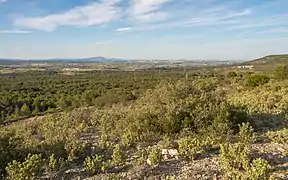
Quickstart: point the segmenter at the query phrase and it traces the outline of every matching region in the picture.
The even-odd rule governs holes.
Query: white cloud
[[[233,20],[240,17],[251,15],[252,11],[253,10],[247,9],[244,10],[239,12],[231,12],[224,14],[218,14],[211,13],[213,14],[198,17],[190,19],[190,20],[183,23],[187,25],[188,26],[203,26],[210,25],[225,24],[236,23],[237,21]]]
[[[0,30],[0,34],[27,34],[31,33],[31,31],[21,30],[14,29],[12,30]]]
[[[161,7],[165,4],[169,2],[171,0],[132,0],[132,4],[128,11],[129,15],[134,19],[141,22],[157,21],[164,20],[167,18],[168,14],[165,12],[161,11]]]
[[[262,31],[257,32],[258,34],[262,34],[277,33],[288,33],[288,28],[280,27],[278,28],[274,28]]]
[[[97,41],[93,43],[96,45],[105,45],[109,43],[109,41]]]
[[[0,0],[0,4],[3,3],[7,2],[8,1],[10,0]]]
[[[139,26],[133,27],[129,27],[129,29],[123,28],[122,28],[115,30],[119,32],[136,31],[144,31],[158,29],[164,28],[185,27],[196,27],[211,26],[233,24],[237,24],[238,22],[238,18],[249,15],[253,12],[249,9],[246,9],[241,11],[224,13],[219,11],[219,12],[215,14],[213,10],[213,13],[203,14],[202,16],[201,12],[197,17],[187,19],[183,21],[166,21],[166,22],[149,25]],[[206,10],[202,11],[206,13]]]
[[[90,26],[99,25],[110,22],[116,19],[120,16],[119,11],[120,11],[116,4],[121,0],[103,0],[100,2],[92,3],[88,5],[84,6],[76,7],[66,12],[57,14],[53,14],[42,17],[38,17],[24,18],[16,19],[15,24],[18,26],[29,29],[33,29],[49,31],[54,31],[57,27],[62,26],[74,26],[83,27]]]
[[[255,23],[253,24],[245,24],[234,26],[227,28],[229,30],[246,29],[251,28],[263,27],[265,27],[277,25],[279,24],[275,23]]]
[[[133,30],[132,29],[131,27],[123,27],[125,28],[120,28],[116,29],[117,32],[121,32]]]

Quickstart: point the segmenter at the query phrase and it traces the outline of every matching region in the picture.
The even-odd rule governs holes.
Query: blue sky
[[[100,56],[134,59],[251,59],[270,54],[279,54],[288,53],[288,0],[0,0],[0,57],[5,58],[41,59],[46,58],[66,58]]]

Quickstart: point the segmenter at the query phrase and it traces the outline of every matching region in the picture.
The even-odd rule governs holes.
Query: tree
[[[251,74],[253,75],[249,75],[246,80],[246,86],[253,87],[260,86],[258,85],[263,85],[269,82],[270,78],[266,75],[262,74]]]
[[[274,76],[278,79],[283,79],[281,80],[286,79],[288,78],[288,66],[279,66],[275,68],[274,71]]]
[[[32,105],[33,109],[33,114],[37,115],[41,110],[40,109],[41,105],[39,104],[41,103],[39,99],[40,98],[35,98],[33,101]]]
[[[30,111],[29,105],[28,107],[27,104],[24,104],[21,108],[20,110],[21,114],[22,115],[26,115],[24,116],[30,115],[31,112]]]
[[[67,109],[69,106],[69,102],[63,97],[61,97],[58,101],[58,106],[63,110]]]
[[[18,106],[17,105],[12,116],[16,118],[18,118],[20,115],[20,111]]]
[[[5,113],[3,109],[1,112],[0,110],[0,121],[3,121],[5,118]]]
[[[230,71],[227,75],[228,78],[233,78],[237,77],[237,73],[234,71]]]

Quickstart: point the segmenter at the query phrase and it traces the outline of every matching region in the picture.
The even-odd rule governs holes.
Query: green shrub
[[[229,144],[225,143],[227,144],[221,144],[220,147],[220,161],[221,167],[224,173],[229,177],[231,173],[234,173],[241,170],[242,169],[247,169],[249,166],[250,159],[249,154],[250,156],[250,150],[248,146],[244,144],[240,143],[234,144]]]
[[[247,172],[247,176],[252,180],[263,180],[267,179],[268,180],[270,176],[270,173],[272,168],[268,162],[267,161],[260,158],[253,160],[251,167]]]
[[[195,156],[200,153],[204,152],[203,144],[201,142],[198,138],[188,137],[183,137],[185,138],[181,138],[178,143],[179,145],[179,151],[180,155],[186,159],[187,160],[194,160]]]
[[[5,168],[8,164],[10,162],[22,156],[21,151],[18,150],[18,146],[20,142],[19,139],[14,138],[14,135],[9,133],[7,134],[0,134],[0,180],[2,175],[5,175]]]
[[[248,123],[242,123],[241,127],[239,124],[239,131],[238,140],[240,143],[249,144],[254,142],[255,140],[255,136],[253,127]]]
[[[109,139],[107,135],[101,135],[99,145],[99,147],[103,148],[101,149],[106,149],[111,147],[111,141],[110,143]]]
[[[137,137],[136,138],[137,134],[136,133],[129,129],[125,131],[121,137],[121,142],[124,146],[131,147],[134,145],[135,145],[135,144]]]
[[[146,163],[149,155],[149,151],[148,148],[146,148],[140,149],[140,148],[135,152],[134,156],[136,157],[134,163],[135,161],[135,164],[137,167]]]
[[[271,167],[267,161],[262,159],[255,159],[251,164],[250,150],[248,145],[243,143],[239,143],[235,144],[222,144],[220,147],[220,164],[224,179],[228,179],[251,180],[256,180],[269,179],[270,175]]]
[[[88,174],[93,175],[102,171],[103,170],[103,166],[107,167],[105,166],[107,165],[103,163],[102,156],[97,155],[93,155],[95,156],[87,157],[86,158],[84,162],[84,167],[86,171]]]
[[[288,129],[284,128],[284,129],[275,132],[271,131],[267,133],[268,137],[274,142],[281,144],[288,144]]]
[[[228,71],[227,77],[229,78],[233,78],[237,77],[237,73],[234,71],[230,71],[229,73]]]
[[[113,165],[120,166],[122,166],[126,164],[126,161],[127,157],[125,153],[122,149],[118,143],[113,150],[112,159],[112,161]]]
[[[88,155],[91,150],[91,145],[90,143],[82,142],[78,142],[76,139],[75,141],[69,142],[68,141],[65,145],[65,148],[68,153],[68,161],[72,162],[78,159],[83,159]]]
[[[159,148],[155,146],[155,147],[152,148],[149,153],[148,158],[149,161],[151,166],[155,166],[159,165],[159,164],[162,160],[162,153],[160,148],[159,150]]]
[[[261,85],[263,85],[269,82],[270,79],[269,76],[262,74],[254,74],[247,76],[246,81],[246,86],[251,87],[255,87]]]
[[[175,148],[177,147],[177,143],[174,142],[169,136],[165,135],[162,140],[159,144],[162,149],[168,149]]]
[[[43,161],[41,157],[41,155],[36,155],[38,154],[33,155],[29,154],[27,158],[26,158],[24,162],[18,162],[15,160],[10,163],[6,169],[7,170],[8,178],[12,180],[29,180],[36,179],[40,177],[44,171],[43,166]]]
[[[279,66],[274,69],[274,74],[275,78],[283,80],[283,79],[287,79],[288,77],[288,66]]]
[[[62,173],[63,168],[65,165],[65,160],[62,158],[61,157],[57,159],[53,153],[50,157],[49,155],[47,166],[48,170],[50,173],[50,177],[54,177],[55,178],[58,173],[61,175],[62,175],[63,171]]]

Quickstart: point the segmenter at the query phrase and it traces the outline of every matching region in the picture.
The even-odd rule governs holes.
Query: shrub
[[[135,152],[134,156],[138,158],[135,159],[135,165],[138,166],[139,166],[146,163],[149,155],[149,151],[148,148],[142,148],[144,149],[138,148],[137,147],[138,151]]]
[[[119,144],[117,144],[113,150],[112,159],[112,161],[113,165],[120,166],[125,165],[127,157],[125,153],[121,148]]]
[[[188,137],[183,137],[185,138],[180,139],[178,143],[179,145],[179,151],[180,155],[186,159],[187,160],[193,160],[197,154],[204,152],[203,144],[201,142],[198,138]]]
[[[60,175],[63,172],[61,171],[65,164],[65,162],[63,158],[58,158],[60,159],[55,158],[55,156],[53,153],[50,157],[49,155],[47,167],[49,172],[50,172],[50,177],[51,177],[55,178],[58,172],[59,172]]]
[[[284,129],[279,131],[273,132],[268,132],[267,134],[270,139],[274,142],[281,144],[288,144],[288,129],[284,128]]]
[[[109,139],[107,135],[103,135],[103,133],[100,138],[99,145],[99,147],[103,148],[101,149],[106,149],[110,147],[111,147],[111,141],[110,143]]]
[[[65,148],[68,153],[68,161],[72,162],[78,159],[84,159],[85,155],[86,157],[89,153],[91,149],[91,145],[90,143],[82,142],[78,142],[76,139],[75,141],[69,142],[68,141],[65,145]]]
[[[271,170],[272,168],[268,162],[267,161],[260,158],[253,160],[251,167],[247,172],[247,176],[252,180],[260,180],[269,179]]]
[[[25,116],[29,116],[31,112],[30,113],[30,109],[28,105],[26,104],[25,104],[21,107],[20,112],[21,110],[21,115]]]
[[[247,144],[239,143],[235,144],[222,144],[220,147],[220,164],[223,174],[224,179],[226,179],[255,180],[269,179],[271,167],[267,161],[262,159],[256,159],[250,164],[251,160],[250,155],[250,150]]]
[[[159,148],[155,146],[156,147],[153,147],[149,153],[148,158],[149,161],[151,166],[157,166],[162,160],[162,153],[160,148],[159,150]]]
[[[43,161],[41,157],[41,155],[36,155],[38,154],[33,155],[29,154],[27,158],[26,158],[24,162],[18,162],[15,160],[10,163],[6,169],[8,174],[8,178],[14,180],[33,179],[37,179],[43,172],[44,171],[43,166]]]
[[[224,144],[220,145],[220,161],[221,167],[225,174],[225,175],[232,176],[229,174],[234,173],[242,169],[247,169],[249,165],[250,157],[249,158],[250,151],[249,147],[244,144],[240,143],[236,143],[238,144]]]
[[[165,135],[162,140],[159,144],[162,149],[166,149],[175,148],[177,145],[169,136]]]
[[[103,165],[105,165],[102,160],[102,156],[97,155],[93,155],[95,156],[87,157],[86,158],[84,162],[84,167],[87,173],[91,175],[93,175],[102,171],[103,167]]]
[[[237,73],[234,71],[230,71],[229,73],[228,71],[227,77],[229,78],[233,78],[237,77]]]
[[[19,154],[21,157],[19,150],[17,149],[17,145],[19,142],[19,140],[12,137],[15,135],[9,133],[7,134],[0,134],[0,178],[1,180],[1,175],[4,175],[5,173],[5,168],[8,164],[9,163],[15,159],[18,159]]]
[[[274,69],[274,74],[275,78],[283,80],[283,79],[287,79],[288,77],[288,66],[279,66]]]
[[[123,133],[123,134],[121,138],[121,142],[124,146],[131,147],[131,146],[135,145],[135,144],[137,137],[136,138],[137,134],[136,133],[129,129],[127,130]]]
[[[254,142],[255,141],[255,137],[254,130],[250,124],[248,123],[242,123],[241,127],[239,124],[239,131],[238,140],[240,143],[249,144]]]
[[[246,81],[246,86],[251,87],[255,87],[261,85],[263,85],[269,82],[270,78],[266,75],[262,74],[254,74],[247,76]]]

